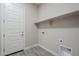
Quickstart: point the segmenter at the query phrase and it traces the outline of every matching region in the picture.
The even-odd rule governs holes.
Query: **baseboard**
[[[52,54],[52,55],[57,56],[58,56],[58,54],[48,49],[42,45],[38,44],[38,46],[39,46]]]
[[[25,50],[38,46],[38,44],[33,45],[29,46],[24,49]]]
[[[25,50],[38,46],[39,46],[44,49],[50,53],[55,56],[58,56],[58,54],[48,49],[42,45],[38,44],[33,45],[29,46],[24,49]]]

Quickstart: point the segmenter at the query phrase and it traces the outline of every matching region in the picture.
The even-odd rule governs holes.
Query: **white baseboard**
[[[50,53],[55,56],[58,56],[58,54],[48,49],[42,45],[39,44],[37,45],[44,49]]]
[[[44,49],[50,53],[55,56],[58,56],[57,53],[54,52],[48,49],[42,45],[38,44],[34,44],[36,45],[32,45],[30,46],[25,48],[24,50],[26,50],[34,47],[39,46]]]
[[[25,50],[38,46],[38,44],[33,45],[29,46],[24,49]]]

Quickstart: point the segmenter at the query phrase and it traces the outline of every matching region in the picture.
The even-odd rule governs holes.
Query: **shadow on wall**
[[[51,28],[55,29],[53,28],[79,28],[79,15],[76,15],[72,16],[61,18],[54,19],[54,21],[51,21],[41,22],[38,27],[40,29]],[[52,18],[52,20],[53,20],[53,19]]]

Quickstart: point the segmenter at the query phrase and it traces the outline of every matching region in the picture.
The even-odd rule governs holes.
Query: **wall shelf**
[[[39,20],[33,23],[37,25],[43,22],[49,21],[49,23],[51,23],[59,19],[60,19],[71,16],[76,15],[78,15],[79,14],[79,10],[77,11],[76,11],[69,13],[59,16],[57,16],[52,18],[41,20]]]

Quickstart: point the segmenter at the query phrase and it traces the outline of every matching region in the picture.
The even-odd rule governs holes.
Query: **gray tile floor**
[[[30,49],[29,49],[25,51],[23,51],[10,55],[11,56],[54,56],[52,54],[42,48],[38,46],[35,47]]]

